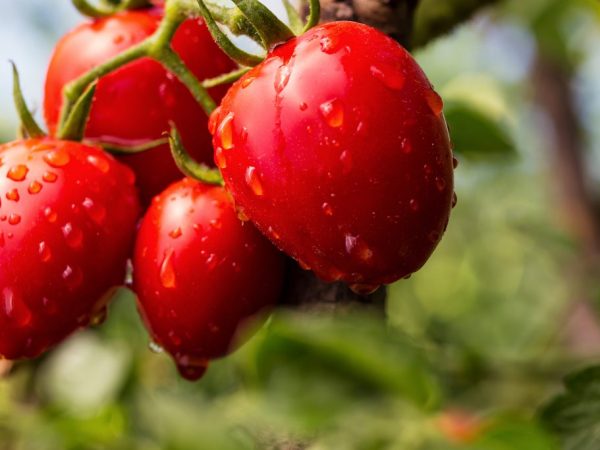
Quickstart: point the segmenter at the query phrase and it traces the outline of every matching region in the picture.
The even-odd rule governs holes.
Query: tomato
[[[138,305],[152,338],[172,355],[182,375],[191,380],[202,376],[210,360],[224,356],[232,350],[236,334],[247,321],[277,301],[282,287],[284,264],[283,255],[248,222],[243,223],[238,219],[229,196],[223,188],[207,185],[187,178],[174,184],[154,199],[143,220],[137,239],[134,254],[134,289],[138,296]]]
[[[278,246],[326,281],[342,280],[354,285],[355,290],[365,292],[408,275],[420,268],[432,253],[445,230],[453,202],[453,158],[446,124],[442,112],[442,102],[415,61],[399,44],[373,28],[354,22],[336,22],[317,26],[305,34],[275,48],[266,59],[234,84],[211,119],[216,161],[238,206]]]
[[[50,139],[32,140],[10,142],[0,147],[0,357],[10,359],[35,357],[64,338],[76,329],[98,319],[104,314],[111,288],[123,283],[128,255],[131,250],[139,206],[132,172],[98,148],[75,143]]]
[[[169,121],[173,121],[181,132],[184,145],[198,161],[212,162],[212,150],[206,115],[185,87],[156,61],[143,59],[132,62],[99,80],[88,124],[85,133],[86,137],[121,146],[134,145],[161,138],[169,128]],[[44,111],[46,121],[51,133],[55,133],[62,103],[62,88],[70,81],[149,36],[156,30],[162,16],[162,8],[122,12],[113,16],[84,23],[67,34],[58,42],[48,68],[45,87]],[[189,19],[181,25],[174,37],[172,46],[199,79],[216,76],[234,69],[236,65],[216,46],[201,19]],[[181,176],[171,158],[167,144],[143,153],[125,156],[120,159],[135,170],[143,201],[147,203],[152,197]],[[220,86],[209,91],[217,102],[224,94],[228,86]]]

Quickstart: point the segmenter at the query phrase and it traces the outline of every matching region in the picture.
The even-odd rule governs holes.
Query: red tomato
[[[453,201],[453,160],[446,123],[442,114],[442,102],[415,61],[399,44],[373,28],[355,22],[336,22],[317,26],[305,34],[275,48],[263,62],[234,84],[211,120],[216,161],[238,206],[277,245],[324,280],[342,280],[355,285],[353,289],[365,292],[411,274],[422,266],[437,245],[446,227]]]
[[[37,356],[78,328],[98,319],[104,312],[110,289],[123,283],[127,258],[131,250],[139,206],[134,185],[134,174],[100,149],[71,142],[44,139],[19,141],[0,146],[0,357],[14,359]]]
[[[204,162],[213,161],[206,115],[185,87],[156,61],[142,59],[129,64],[99,80],[85,136],[118,145],[134,145],[160,138],[169,128],[168,121],[173,121],[181,133],[184,144],[193,156]],[[149,36],[156,30],[162,16],[162,8],[122,12],[113,16],[84,23],[63,37],[56,46],[47,72],[44,107],[45,118],[51,133],[55,133],[62,103],[62,90],[65,84]],[[234,69],[236,65],[216,46],[201,19],[188,19],[177,32],[171,45],[199,79],[209,78]],[[170,183],[182,176],[172,161],[167,144],[144,153],[125,156],[120,159],[134,169],[143,199],[146,203]],[[221,86],[209,91],[217,102],[224,94],[228,86]]]
[[[143,220],[137,239],[134,255],[134,288],[138,296],[139,308],[154,340],[172,355],[182,375],[189,379],[198,379],[204,372],[210,359],[222,357],[231,351],[235,335],[243,323],[277,301],[281,291],[284,265],[283,255],[249,223],[242,223],[237,217],[229,196],[223,188],[206,185],[187,178],[174,184],[154,199]]]

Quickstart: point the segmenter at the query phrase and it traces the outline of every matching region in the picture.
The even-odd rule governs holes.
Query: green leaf
[[[449,127],[451,137],[456,153],[465,157],[474,159],[491,158],[514,158],[516,151],[514,143],[497,119],[481,110],[461,101],[450,101],[445,104],[444,114]]]
[[[593,366],[568,376],[565,381],[566,392],[553,400],[542,410],[541,416],[544,423],[561,437],[564,450],[597,450],[600,446],[600,366]]]
[[[468,447],[471,450],[558,450],[558,446],[554,439],[534,421],[512,418],[502,418],[496,420],[490,427],[486,429],[473,445]]]
[[[389,330],[384,321],[367,315],[331,318],[310,316],[299,314],[280,313],[273,318],[261,339],[256,339],[247,351],[246,359],[255,376],[258,386],[270,399],[270,404],[278,404],[286,414],[299,415],[314,424],[321,424],[334,418],[336,414],[349,411],[365,403],[405,400],[422,409],[428,409],[436,406],[439,400],[439,386],[423,356],[423,350],[418,348],[404,336]]]

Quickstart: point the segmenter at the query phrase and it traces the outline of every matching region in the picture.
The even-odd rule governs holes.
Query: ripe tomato
[[[181,133],[184,145],[198,161],[212,162],[212,153],[206,115],[184,86],[158,63],[149,59],[143,59],[131,63],[104,77],[99,80],[89,120],[85,133],[86,137],[122,146],[134,145],[161,138],[164,132],[169,130],[169,121],[173,121]],[[44,114],[50,133],[55,133],[62,103],[62,89],[68,82],[151,35],[156,29],[162,16],[161,7],[120,13],[113,16],[84,23],[63,37],[56,46],[48,68],[45,87]],[[234,69],[236,65],[216,46],[201,19],[188,19],[175,34],[172,46],[199,79],[212,77]],[[144,203],[182,175],[172,161],[167,144],[140,154],[124,156],[120,159],[134,169]],[[221,86],[209,91],[217,102],[224,94],[228,86]]]
[[[235,335],[245,321],[276,302],[282,287],[284,259],[282,254],[249,223],[242,223],[237,217],[229,196],[223,188],[211,186],[187,178],[174,184],[154,199],[143,220],[137,239],[134,254],[134,288],[138,296],[139,309],[154,340],[172,355],[182,375],[189,379],[197,379],[204,373],[209,360],[221,357],[231,351]]]
[[[421,267],[437,245],[446,227],[453,201],[453,160],[446,123],[442,114],[442,102],[415,61],[401,46],[377,30],[358,23],[337,22],[317,26],[305,34],[275,48],[266,59],[234,84],[211,119],[215,159],[238,206],[277,245],[326,281],[344,280],[360,291],[371,291],[378,285],[407,276]]]
[[[55,344],[79,327],[84,326],[104,313],[110,289],[123,283],[127,258],[131,250],[139,206],[134,184],[134,174],[100,149],[72,142],[45,139],[18,141],[0,146],[0,358],[15,359],[36,356]]]

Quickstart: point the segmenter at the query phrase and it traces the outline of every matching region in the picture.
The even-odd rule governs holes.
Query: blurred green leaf
[[[541,415],[542,419],[547,426],[561,436],[564,450],[597,450],[600,446],[600,366],[593,366],[572,374],[565,379],[566,392],[553,400],[543,409]]]
[[[521,419],[507,418],[495,419],[493,424],[484,431],[469,448],[469,450],[558,450],[559,448],[556,441],[534,421]]]
[[[492,115],[470,105],[466,102],[458,101],[448,101],[445,106],[444,113],[449,127],[454,149],[456,153],[472,159],[497,158],[514,158],[516,151],[513,141],[501,125]]]

